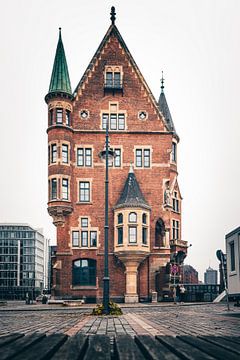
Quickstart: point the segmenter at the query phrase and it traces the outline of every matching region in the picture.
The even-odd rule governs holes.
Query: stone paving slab
[[[48,311],[36,310],[20,311],[22,310],[0,311],[0,336],[11,333],[16,332],[27,334],[34,332],[46,333],[47,335],[55,333],[62,333],[72,336],[79,333],[88,335],[105,334],[112,337],[119,334],[128,334],[133,337],[136,335],[169,335],[173,336],[182,335],[191,335],[195,336],[202,335],[238,336],[240,332],[240,309],[232,307],[229,313],[224,304],[203,304],[199,306],[190,305],[192,306],[185,306],[179,305],[171,306],[148,306],[122,307],[123,315],[118,317],[108,316],[90,316],[91,310],[84,309],[62,308],[57,310],[49,309]]]

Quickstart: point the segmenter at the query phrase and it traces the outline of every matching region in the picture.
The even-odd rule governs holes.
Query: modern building
[[[240,298],[240,227],[238,227],[226,235],[225,240],[226,238],[226,246],[227,268],[227,273],[228,291],[230,296],[236,298],[239,302]]]
[[[159,296],[164,292],[170,292],[171,283],[168,271],[170,262],[180,261],[183,257],[177,257],[179,252],[187,253],[187,242],[181,239],[182,227],[181,219],[182,199],[178,183],[177,152],[179,137],[176,132],[166,99],[163,77],[159,102],[155,99],[115,24],[115,8],[111,10],[111,24],[75,90],[72,92],[60,28],[58,42],[49,89],[45,99],[48,106],[48,170],[49,192],[48,212],[57,228],[57,249],[53,272],[53,296],[61,298],[80,298],[84,296],[89,300],[101,299],[103,295],[104,251],[104,201],[105,163],[101,161],[99,155],[105,147],[106,130],[108,125],[111,147],[116,154],[109,170],[109,254],[110,298],[116,301],[134,302],[151,299],[152,293],[157,291]]]
[[[181,282],[185,284],[198,284],[199,282],[198,276],[198,272],[190,265],[186,265],[188,264],[184,265],[183,265],[181,269]]]
[[[218,283],[217,280],[218,271],[213,269],[209,266],[205,273],[204,274],[204,284],[211,284],[213,285]]]
[[[44,237],[41,231],[34,228],[27,224],[20,224],[0,223],[0,298],[5,299],[24,299],[27,292],[33,297],[42,291],[47,283],[48,272],[45,268],[45,253],[48,242]]]

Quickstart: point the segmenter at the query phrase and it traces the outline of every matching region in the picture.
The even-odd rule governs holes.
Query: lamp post
[[[105,168],[105,214],[104,237],[104,266],[103,289],[103,305],[104,309],[103,311],[105,315],[109,314],[109,280],[110,282],[109,276],[108,253],[108,232],[109,228],[108,221],[108,186],[109,182],[108,175],[109,160],[112,160],[114,156],[114,152],[113,150],[109,148],[109,127],[108,122],[107,120],[106,129],[105,144],[105,148],[100,154],[101,159],[105,160],[106,165]]]

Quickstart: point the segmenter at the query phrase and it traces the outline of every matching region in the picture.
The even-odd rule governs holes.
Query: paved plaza
[[[25,334],[29,334],[33,332],[45,333],[48,335],[55,333],[62,333],[71,336],[80,333],[89,335],[100,334],[106,334],[112,336],[123,334],[136,335],[169,335],[173,336],[182,335],[207,335],[230,336],[239,336],[240,330],[240,309],[231,306],[228,312],[225,304],[182,304],[178,305],[170,304],[142,304],[131,306],[122,305],[123,315],[115,317],[111,316],[94,316],[90,315],[93,307],[92,305],[85,305],[79,308],[65,308],[61,306],[41,305],[26,305],[22,303],[13,303],[9,302],[7,306],[0,307],[0,335],[4,335],[15,332],[20,332]]]

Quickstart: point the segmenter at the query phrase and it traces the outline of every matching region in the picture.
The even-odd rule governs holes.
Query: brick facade
[[[71,298],[86,297],[90,300],[101,299],[103,287],[104,223],[104,192],[105,166],[98,156],[103,149],[105,142],[105,131],[102,127],[102,114],[120,113],[125,115],[125,130],[108,130],[111,147],[121,149],[121,167],[109,167],[109,253],[110,297],[118,301],[123,301],[126,290],[125,266],[116,253],[114,243],[114,209],[120,197],[132,162],[135,176],[146,201],[150,207],[150,218],[148,232],[149,252],[137,268],[137,293],[140,300],[147,300],[151,298],[151,293],[157,289],[160,297],[163,289],[169,289],[168,277],[163,276],[160,284],[156,284],[156,273],[160,268],[164,272],[171,255],[180,250],[186,252],[187,243],[181,240],[181,196],[177,181],[177,162],[172,160],[172,141],[179,142],[176,132],[170,129],[156,101],[150,91],[115,25],[112,23],[83,77],[72,95],[58,89],[49,92],[46,98],[49,111],[48,135],[49,149],[49,197],[48,210],[57,226],[57,250],[54,274],[53,294],[58,297]],[[73,260],[88,259],[96,260],[96,283],[92,285],[73,285],[72,273]],[[88,248],[72,246],[72,231],[78,231],[81,236],[81,217],[88,218],[88,236],[92,228],[97,234],[97,246]],[[120,89],[107,89],[104,83],[107,65],[121,68],[122,85]],[[77,148],[92,149],[92,166],[77,166]],[[140,168],[136,166],[136,148],[143,149],[150,149],[150,167]],[[90,201],[85,203],[79,202],[79,181],[90,183]],[[162,236],[164,243],[156,245],[156,221],[161,218],[165,226]],[[62,200],[62,179],[68,179],[68,200]],[[69,152],[68,164],[62,162],[62,144],[67,144]],[[172,238],[172,220],[178,221],[179,227],[177,239]],[[51,144],[57,144],[57,162],[51,163]],[[51,179],[56,179],[57,187],[57,196],[53,200],[52,196]],[[172,211],[172,194],[178,195],[178,211]],[[55,122],[57,109],[63,109],[63,120],[61,124]],[[70,111],[71,121],[67,126],[65,122],[65,110]],[[170,193],[170,203],[166,204],[165,197],[168,185]],[[138,117],[141,110],[147,114],[146,119],[142,120]],[[80,114],[83,110],[87,110],[87,118],[82,118]],[[124,234],[125,239],[129,234]]]

